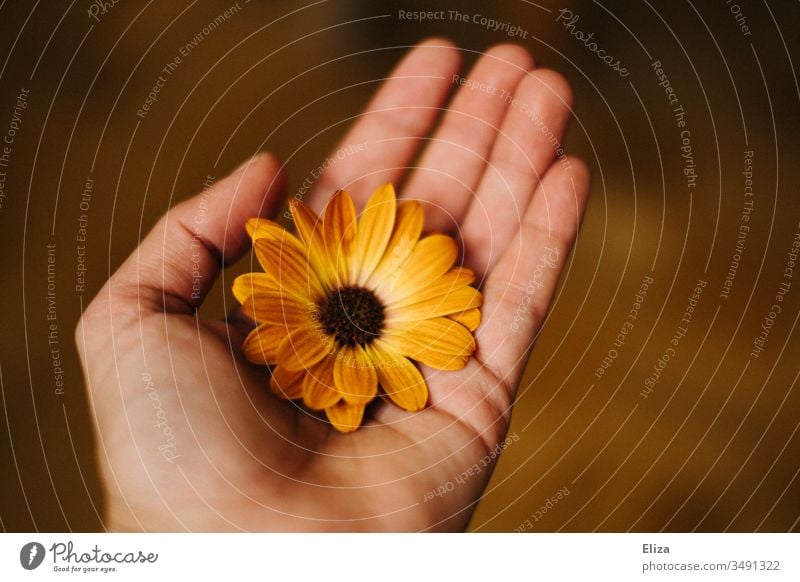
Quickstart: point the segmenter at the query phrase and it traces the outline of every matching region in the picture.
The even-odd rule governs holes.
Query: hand
[[[486,52],[461,84],[419,161],[397,192],[426,203],[426,229],[456,232],[464,248],[466,264],[478,273],[484,295],[483,322],[476,332],[478,350],[464,370],[440,373],[423,367],[430,391],[429,408],[413,414],[383,402],[356,433],[341,434],[294,403],[278,400],[268,389],[268,370],[245,362],[240,347],[249,324],[238,315],[227,322],[201,320],[195,311],[223,266],[240,258],[249,244],[243,225],[250,216],[274,216],[281,205],[284,182],[278,161],[262,153],[213,186],[211,194],[195,197],[172,208],[108,282],[87,309],[77,329],[77,340],[97,424],[99,460],[107,497],[107,528],[130,530],[463,530],[490,476],[498,445],[506,436],[514,396],[536,334],[547,311],[563,265],[575,237],[587,195],[589,175],[582,161],[556,155],[571,108],[570,88],[560,74],[534,68],[531,57],[519,46],[503,45]],[[409,51],[341,144],[351,155],[326,170],[307,200],[318,212],[335,189],[346,188],[359,205],[383,182],[398,183],[442,109],[459,67],[459,52],[446,41],[431,40]]]

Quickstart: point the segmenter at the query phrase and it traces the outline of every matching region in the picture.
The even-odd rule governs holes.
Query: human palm
[[[268,370],[245,361],[240,346],[252,323],[238,311],[225,322],[199,319],[197,308],[223,266],[239,259],[249,243],[243,225],[250,216],[274,216],[282,204],[283,178],[278,161],[266,154],[258,155],[214,186],[211,195],[193,198],[172,208],[104,287],[86,311],[76,333],[98,431],[98,454],[107,495],[108,528],[142,530],[462,530],[486,485],[507,429],[514,396],[534,337],[546,313],[567,254],[575,238],[588,188],[588,173],[581,161],[556,155],[571,108],[569,85],[555,72],[535,69],[528,53],[513,45],[498,46],[483,55],[466,78],[457,77],[459,52],[446,41],[430,40],[411,50],[386,81],[341,144],[347,158],[327,168],[307,202],[318,211],[335,189],[346,188],[361,205],[379,183],[405,181],[399,196],[421,200],[426,207],[426,230],[453,231],[463,247],[465,264],[477,272],[484,297],[483,322],[476,332],[477,351],[463,370],[443,372],[421,367],[429,388],[429,407],[418,413],[408,413],[385,401],[370,407],[361,430],[341,435],[320,417],[269,392]],[[413,170],[406,171],[423,138],[428,142]],[[461,85],[446,109],[443,104],[452,84]],[[444,108],[443,120],[431,137],[425,138]]]

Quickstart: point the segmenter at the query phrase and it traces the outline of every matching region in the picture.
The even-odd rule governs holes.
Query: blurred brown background
[[[531,48],[539,65],[558,69],[570,79],[576,94],[575,118],[566,140],[566,150],[589,161],[594,175],[592,198],[580,237],[556,302],[534,352],[510,430],[520,439],[507,449],[471,523],[476,531],[608,531],[783,531],[800,529],[800,386],[796,327],[800,305],[800,266],[789,280],[783,276],[799,226],[798,177],[800,94],[794,63],[800,61],[797,3],[723,2],[452,2],[240,2],[234,13],[207,35],[202,29],[237,3],[225,0],[106,4],[9,1],[0,3],[0,140],[13,134],[0,164],[0,298],[0,383],[4,413],[0,419],[0,527],[4,530],[102,530],[102,499],[94,466],[92,430],[72,333],[82,308],[160,214],[176,201],[200,190],[207,175],[220,177],[245,157],[267,148],[286,160],[295,190],[347,128],[339,121],[359,112],[380,79],[412,43],[430,35],[447,35],[463,47],[467,66],[490,45],[513,40]],[[651,63],[659,59],[685,112],[696,178],[694,189],[687,184],[680,129]],[[677,329],[693,288],[700,279],[707,282],[687,331],[647,398],[640,395]],[[171,74],[145,118],[136,115],[165,65],[199,34],[202,38]],[[459,10],[471,19],[420,23],[398,19],[398,10]],[[623,78],[569,31],[593,32],[595,41],[630,72]],[[644,279],[653,280],[626,341],[614,343]],[[527,38],[513,38],[470,21],[475,14],[520,26]],[[218,286],[205,310],[219,315],[228,289]],[[752,151],[752,197],[745,198],[745,151]],[[758,358],[750,355],[766,316],[769,336]],[[557,19],[563,6],[580,17],[569,30]],[[768,317],[782,282],[790,282],[774,320]],[[59,350],[63,388],[53,371],[52,349]],[[85,290],[75,290],[81,258],[85,267]],[[79,228],[86,228],[86,255],[80,258]],[[741,222],[745,199],[753,202],[749,223]],[[741,223],[751,227],[737,253]],[[90,197],[82,198],[88,177],[94,181]],[[732,282],[728,298],[721,297],[727,275]],[[53,261],[48,298],[48,257]]]

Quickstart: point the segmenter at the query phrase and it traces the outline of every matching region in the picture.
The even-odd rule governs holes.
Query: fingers
[[[454,84],[460,86],[441,124],[404,189],[406,196],[428,202],[426,210],[426,229],[433,231],[451,232],[462,221],[482,174],[500,125],[515,89],[522,78],[535,65],[528,51],[518,45],[498,45],[485,53],[466,77],[453,77]]]
[[[156,311],[189,312],[201,303],[223,265],[237,259],[249,245],[249,238],[244,228],[245,221],[250,217],[273,215],[282,202],[283,179],[280,163],[269,154],[260,154],[242,165],[230,175],[216,183],[208,190],[177,205],[168,211],[114,275],[101,293],[113,294],[116,307],[128,301],[141,308]]]
[[[316,211],[320,211],[327,199],[338,189],[346,189],[352,194],[358,207],[381,184],[398,181],[418,147],[419,139],[431,129],[452,86],[452,77],[458,71],[460,55],[451,42],[441,39],[429,39],[416,47],[400,62],[376,94],[359,120],[340,143],[336,151],[346,152],[346,159],[329,167],[322,175],[307,201]]]
[[[572,107],[572,92],[566,80],[558,73],[543,69],[532,72],[521,81],[501,127],[501,132],[493,148],[488,166],[462,226],[468,266],[478,273],[485,273],[495,264],[514,235],[537,186],[561,147],[561,141]]]
[[[545,176],[523,218],[521,227],[495,267],[488,275],[484,289],[483,324],[477,331],[478,355],[482,362],[510,387],[517,385],[527,360],[527,356],[548,310],[564,264],[576,236],[578,227],[584,211],[588,193],[590,176],[586,164],[575,158],[565,158],[555,163]]]

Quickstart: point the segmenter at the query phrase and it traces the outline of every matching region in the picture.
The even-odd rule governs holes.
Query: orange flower
[[[352,199],[345,191],[336,191],[319,219],[303,202],[292,201],[291,209],[298,237],[267,219],[251,219],[246,225],[264,273],[248,273],[235,279],[232,289],[244,312],[259,324],[244,341],[245,356],[254,363],[274,365],[270,384],[274,394],[287,399],[301,399],[311,410],[324,410],[331,424],[341,432],[352,432],[360,426],[366,405],[377,396],[379,385],[396,405],[411,412],[423,409],[428,399],[427,384],[412,360],[440,370],[463,369],[476,347],[472,333],[480,323],[481,293],[469,285],[476,279],[469,269],[454,266],[459,254],[454,239],[438,233],[422,237],[423,209],[417,201],[397,201],[392,184],[377,188],[357,221]]]

